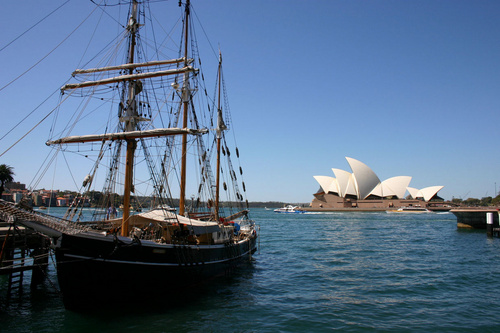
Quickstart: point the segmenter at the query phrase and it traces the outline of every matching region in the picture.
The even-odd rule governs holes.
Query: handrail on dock
[[[69,234],[74,234],[90,230],[90,227],[81,225],[77,223],[38,212],[28,210],[16,205],[16,204],[0,199],[0,219],[1,219],[7,222],[18,222],[22,224],[24,222],[31,222],[39,224],[51,229]]]

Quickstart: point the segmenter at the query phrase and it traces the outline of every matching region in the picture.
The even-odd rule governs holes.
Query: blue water
[[[0,332],[128,332],[326,332],[334,330],[353,332],[376,331],[411,332],[492,332],[500,329],[500,239],[487,237],[485,231],[457,231],[455,215],[449,214],[411,214],[405,215],[381,213],[281,214],[270,211],[254,209],[251,213],[261,226],[260,248],[253,261],[238,270],[233,278],[221,280],[197,296],[173,307],[150,308],[145,304],[134,304],[124,315],[110,309],[102,313],[83,314],[66,311],[56,291],[50,282],[57,283],[53,266],[49,272],[51,279],[31,292],[27,281],[24,296],[13,302],[0,313]],[[103,292],[113,294],[112,281],[103,281]],[[0,277],[2,301],[6,292],[6,278]]]

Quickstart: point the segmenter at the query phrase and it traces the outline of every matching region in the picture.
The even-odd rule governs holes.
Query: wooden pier
[[[19,296],[23,294],[24,273],[31,270],[31,288],[44,281],[48,264],[50,245],[50,239],[47,237],[24,227],[18,225],[14,222],[0,222],[0,275],[8,275],[7,300],[15,296]]]

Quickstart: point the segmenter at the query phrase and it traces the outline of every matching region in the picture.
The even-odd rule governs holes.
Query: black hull
[[[248,259],[256,249],[256,236],[234,244],[220,245],[188,245],[158,244],[144,241],[140,242],[108,236],[93,237],[87,234],[82,235],[62,235],[60,246],[56,248],[57,273],[65,307],[72,310],[101,308],[110,305],[120,305],[156,302],[160,301],[164,306],[174,305],[180,301],[183,294],[190,292],[195,287],[200,287],[217,277],[228,275],[239,264]]]

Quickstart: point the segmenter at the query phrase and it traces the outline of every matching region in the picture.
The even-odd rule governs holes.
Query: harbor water
[[[290,214],[276,214],[272,210],[252,209],[252,216],[260,226],[260,246],[251,263],[246,264],[235,272],[234,276],[217,281],[196,295],[191,294],[177,304],[151,307],[146,304],[131,304],[129,309],[122,312],[113,309],[92,313],[77,313],[65,310],[57,290],[57,279],[54,266],[49,267],[49,279],[32,291],[29,287],[29,278],[25,279],[25,294],[6,305],[7,276],[0,276],[1,292],[0,332],[326,332],[338,330],[349,332],[381,331],[388,332],[494,332],[500,328],[500,238],[488,238],[485,231],[458,231],[456,217],[452,214],[324,213]],[[129,291],[113,290],[113,281],[103,281],[102,291],[112,297],[115,292],[140,292],[140,286],[131,283]],[[175,288],[175,286],[158,286],[158,288]]]

